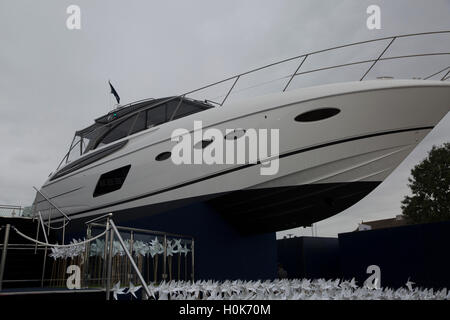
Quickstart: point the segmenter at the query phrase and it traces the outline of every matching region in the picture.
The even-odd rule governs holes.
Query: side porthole
[[[194,146],[195,149],[203,149],[207,147],[209,145],[215,140],[213,139],[205,139],[207,140],[202,140],[196,143]]]
[[[319,108],[321,109],[317,109],[303,113],[295,117],[295,121],[300,122],[310,122],[322,120],[332,117],[340,113],[340,110],[336,108]]]
[[[224,138],[228,140],[236,140],[240,138],[245,135],[246,131],[246,129],[234,129],[234,130],[226,135],[225,136]]]
[[[163,161],[169,159],[171,156],[171,152],[164,152],[160,153],[160,154],[156,156],[155,160],[158,161]]]

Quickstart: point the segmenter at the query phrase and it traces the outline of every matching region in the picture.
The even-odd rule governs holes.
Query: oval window
[[[213,139],[205,139],[207,140],[202,140],[195,144],[194,147],[196,149],[203,149],[207,147],[209,145],[215,140]]]
[[[171,152],[164,152],[160,153],[160,154],[156,156],[155,160],[160,161],[162,161],[166,160],[171,157]]]
[[[226,135],[225,134],[225,139],[230,140],[235,140],[245,135],[246,131],[246,129],[244,129],[238,128],[240,129],[235,129],[231,132]]]
[[[334,116],[341,112],[340,111],[340,110],[336,108],[319,108],[321,109],[317,109],[303,113],[295,117],[295,121],[302,122],[308,122],[317,121],[329,118]]]

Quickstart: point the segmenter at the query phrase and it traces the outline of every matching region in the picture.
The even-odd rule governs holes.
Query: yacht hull
[[[250,232],[276,231],[299,226],[305,226],[343,211],[366,196],[394,170],[445,115],[450,109],[450,86],[446,82],[395,80],[377,80],[320,86],[271,95],[201,112],[128,137],[126,145],[119,150],[70,174],[46,182],[40,191],[72,219],[85,219],[113,211],[119,216],[132,219],[134,215],[152,215],[196,201],[204,201],[241,229]],[[171,133],[177,128],[185,128],[192,131],[194,121],[202,120],[203,129],[214,128],[221,130],[240,128],[279,129],[279,171],[274,175],[261,175],[261,162],[244,164],[188,164],[176,165],[169,159],[159,161],[155,159],[161,153],[171,151],[176,142],[170,140]],[[94,196],[100,175],[131,165],[121,189],[99,196]],[[339,113],[326,119],[304,122],[294,120],[301,114],[321,108],[337,108]],[[35,210],[60,221],[62,216],[38,194],[35,201]]]

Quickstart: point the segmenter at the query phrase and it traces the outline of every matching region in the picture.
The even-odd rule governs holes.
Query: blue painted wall
[[[289,278],[308,278],[312,279],[317,278],[334,279],[340,277],[339,260],[339,243],[337,238],[311,237],[297,237],[295,238],[281,239],[277,241],[278,261],[287,272]]]
[[[450,221],[446,222],[414,225],[383,229],[339,234],[340,256],[343,277],[349,279],[355,277],[361,286],[367,277],[366,270],[369,265],[378,265],[381,269],[381,286],[386,287],[396,288],[404,286],[408,279],[416,283],[416,286],[439,288],[445,287],[450,288],[450,256],[449,252],[450,242]]]
[[[236,279],[250,280],[265,279],[274,279],[276,275],[276,262],[277,258],[276,237],[275,233],[271,233],[255,235],[241,235],[216,212],[204,202],[200,202],[159,214],[132,220],[121,219],[118,225],[190,235],[195,236],[195,279],[202,279],[229,280]]]

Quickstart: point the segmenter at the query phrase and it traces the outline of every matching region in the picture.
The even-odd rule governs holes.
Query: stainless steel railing
[[[232,76],[225,79],[182,94],[182,96],[197,92],[216,85],[232,80],[235,80],[226,94],[224,100],[219,104],[222,106],[234,89],[238,80],[245,76],[274,66],[283,64],[295,60],[299,60],[299,64],[293,73],[284,77],[288,80],[282,91],[286,91],[294,78],[303,74],[338,68],[358,64],[371,63],[370,67],[366,70],[359,80],[360,81],[364,80],[369,73],[379,61],[400,59],[418,57],[445,55],[450,55],[450,52],[434,52],[417,54],[403,55],[384,58],[383,57],[387,51],[397,39],[423,36],[441,34],[450,34],[450,30],[443,30],[445,31],[425,32],[421,33],[405,34],[362,41],[352,43],[315,51],[282,60]],[[327,67],[322,67],[306,71],[307,72],[299,72],[306,59],[315,55],[322,53],[369,43],[381,42],[383,41],[389,41],[377,58],[362,60],[350,63],[335,65]],[[440,80],[444,81],[448,79],[449,71]],[[443,70],[431,76],[434,76],[450,68],[450,65]]]
[[[190,242],[191,261],[190,272],[190,280],[194,281],[194,238],[190,236],[164,232],[119,226],[116,226],[112,218],[112,214],[108,214],[87,222],[87,238],[89,239],[92,235],[92,230],[96,228],[110,230],[110,232],[106,234],[104,246],[104,250],[102,253],[104,263],[103,266],[103,273],[104,285],[106,289],[106,298],[109,299],[111,294],[113,277],[120,282],[121,277],[113,274],[118,271],[113,272],[113,263],[112,258],[117,255],[114,238],[117,238],[120,245],[130,265],[129,267],[125,267],[125,280],[130,281],[131,269],[136,273],[137,279],[141,284],[145,291],[148,297],[152,295],[147,285],[150,281],[148,259],[149,255],[147,255],[147,282],[142,274],[143,270],[142,266],[138,266],[136,262],[136,254],[134,258],[132,253],[136,253],[137,248],[137,237],[155,237],[159,236],[163,238],[162,246],[163,252],[163,266],[162,281],[168,280],[168,264],[169,266],[169,280],[172,280],[172,269],[170,253],[168,252],[169,244],[168,238],[184,239]],[[181,267],[180,268],[181,254],[179,252],[178,267],[178,279],[180,279]],[[89,261],[88,257],[90,256],[89,248],[86,248],[85,254],[86,256],[85,261]],[[89,278],[86,273],[90,268],[88,264],[85,268],[84,280]],[[185,265],[184,269],[185,273],[185,278],[187,278],[187,259],[185,255]],[[124,241],[121,232],[128,236],[128,246]],[[154,269],[154,282],[157,282],[157,273]],[[102,220],[106,220],[106,224],[97,223]],[[158,264],[158,259],[156,254],[156,267]],[[118,265],[116,260],[116,269]]]
[[[51,224],[51,218],[52,214],[51,210],[49,210],[47,223],[44,222],[42,216],[40,212],[33,212],[33,218],[37,218],[39,219],[37,227],[37,231],[36,238],[38,237],[39,233],[39,227],[41,223],[43,228],[45,224],[46,228],[47,226],[47,234],[50,234],[50,229],[57,230],[62,229],[62,242],[64,245],[65,235],[65,231],[66,227],[71,220],[71,218],[66,214],[46,196],[43,192],[39,190],[34,186],[33,185],[34,190],[42,196],[59,214],[63,216],[63,222],[61,226],[57,227],[52,227]],[[45,230],[43,230],[44,234],[45,236]]]
[[[422,33],[406,34],[363,41],[356,42],[344,45],[337,46],[321,50],[311,52],[269,64],[225,79],[183,94],[182,96],[197,92],[216,85],[232,80],[234,81],[223,100],[219,105],[222,106],[230,95],[235,87],[238,80],[245,76],[274,66],[279,65],[295,60],[299,60],[299,64],[293,73],[277,80],[280,80],[284,78],[288,80],[282,91],[285,92],[288,88],[294,78],[304,74],[339,68],[360,64],[371,63],[369,68],[364,73],[358,81],[363,81],[376,64],[380,61],[401,59],[417,57],[434,56],[441,56],[450,55],[450,52],[435,52],[415,54],[387,57],[383,57],[395,40],[403,38],[442,34],[450,34],[450,30],[445,31],[427,32]],[[354,62],[323,67],[313,69],[303,72],[299,72],[307,58],[325,52],[376,42],[387,41],[389,41],[377,58],[362,60]],[[430,76],[426,77],[427,79],[440,73],[441,73],[450,68],[450,64],[446,68]],[[447,80],[450,70],[439,80],[443,81]]]
[[[80,242],[74,242],[65,245],[53,244],[48,243],[48,238],[43,242],[24,234],[12,224],[1,226],[3,237],[1,247],[2,251],[0,263],[0,291],[3,283],[20,282],[36,283],[40,281],[40,286],[44,289],[44,283],[51,288],[64,286],[66,277],[66,267],[73,264],[78,265],[82,270],[82,281],[84,289],[91,287],[89,281],[93,279],[90,275],[90,260],[95,260],[95,256],[91,258],[90,251],[91,245],[100,243],[104,240],[101,252],[102,264],[94,268],[94,270],[103,269],[102,275],[93,280],[100,281],[106,293],[106,299],[110,299],[113,281],[118,281],[117,273],[124,271],[118,267],[121,260],[123,266],[123,259],[128,262],[125,272],[126,282],[139,281],[147,297],[153,295],[147,284],[151,282],[149,272],[149,251],[142,253],[144,241],[158,237],[164,241],[159,244],[158,253],[150,259],[156,260],[156,270],[158,265],[158,255],[163,255],[163,264],[161,281],[172,280],[172,263],[170,251],[175,252],[170,245],[172,239],[184,240],[186,250],[188,241],[191,249],[185,252],[184,259],[185,264],[184,268],[185,280],[188,280],[187,274],[188,268],[186,253],[190,251],[190,280],[194,281],[194,238],[190,236],[151,230],[117,226],[112,219],[112,214],[107,214],[87,222],[87,239]],[[4,272],[7,259],[7,251],[12,250],[19,250],[24,253],[32,251],[35,244],[44,256],[44,260],[42,264],[42,275],[40,279],[10,279],[4,280]],[[10,232],[15,232],[21,237],[31,242],[31,244],[21,244],[10,243]],[[182,254],[180,249],[178,259],[178,280],[181,280],[181,266]],[[143,275],[144,267],[142,263],[143,257],[147,259],[147,281]],[[84,248],[82,254],[72,255],[73,247]],[[46,262],[50,257],[54,257],[53,266],[46,267]],[[154,277],[153,282],[159,282],[158,273],[154,269]],[[99,229],[100,233],[93,237],[93,229]],[[47,247],[52,247],[52,254],[47,255]],[[118,244],[123,252],[118,254]],[[70,255],[60,255],[64,251]],[[63,250],[57,253],[56,249]],[[48,275],[51,267],[51,276]],[[124,241],[124,236],[129,238]]]
[[[357,65],[371,64],[357,80],[361,81],[365,80],[374,67],[381,62],[394,60],[423,57],[440,56],[450,56],[450,52],[446,51],[421,53],[415,53],[386,57],[386,54],[392,46],[394,42],[398,42],[400,39],[424,37],[434,35],[450,35],[450,30],[439,31],[405,34],[379,38],[364,41],[360,41],[306,53],[278,61],[231,76],[226,78],[198,88],[147,106],[131,113],[127,114],[127,117],[138,113],[143,110],[155,107],[176,99],[185,98],[195,93],[230,82],[230,88],[222,95],[214,97],[217,98],[223,97],[221,102],[205,99],[205,101],[213,103],[222,107],[229,98],[236,90],[236,85],[245,77],[270,68],[286,64],[297,60],[298,62],[294,72],[260,84],[264,84],[274,81],[287,80],[281,91],[284,92],[288,90],[294,78],[302,75]],[[303,68],[306,61],[317,55],[328,52],[337,51],[341,49],[374,43],[386,41],[387,44],[377,56],[371,59],[366,59],[328,66],[324,66],[304,71],[299,71]],[[428,79],[440,74],[445,74],[440,78],[441,82],[450,79],[450,61],[445,63],[445,68],[436,72],[433,70],[431,75],[427,75],[419,78]],[[154,100],[154,98],[149,98],[136,101],[123,106],[122,108],[131,106],[140,103]],[[118,118],[107,125],[109,125],[124,118]],[[259,85],[249,87],[251,89]],[[249,88],[244,88],[238,91],[244,90]]]
[[[0,264],[0,290],[2,290],[2,287],[4,274],[6,259],[7,250],[9,239],[10,230],[11,226],[10,224],[7,224],[5,229],[5,233],[2,250],[2,254]]]
[[[10,205],[0,205],[0,217],[21,217],[23,216],[24,208],[20,206]]]
[[[224,90],[219,86],[230,83],[230,87],[223,94],[217,95],[212,98],[208,99],[203,96],[202,99],[207,103],[222,106],[227,102],[232,95],[251,89],[274,82],[285,80],[287,82],[279,89],[283,92],[287,91],[292,85],[293,80],[300,76],[324,71],[328,71],[352,66],[368,64],[368,68],[357,79],[361,81],[365,80],[377,64],[387,61],[425,57],[450,56],[450,51],[444,51],[420,53],[414,52],[407,54],[386,57],[386,53],[392,49],[392,45],[401,39],[418,38],[435,35],[450,35],[450,30],[442,30],[444,31],[424,32],[420,33],[404,34],[351,43],[314,51],[278,61],[240,73],[187,92],[154,103],[150,103],[146,106],[132,112],[128,113],[125,117],[130,117],[142,111],[162,105],[168,102],[180,99],[180,102],[168,119],[172,120],[181,104],[182,99],[189,99],[191,95],[203,92],[208,89],[217,88]],[[365,59],[315,68],[303,71],[305,63],[311,60],[311,58],[324,53],[331,52],[335,52],[342,49],[382,42],[388,43],[383,46],[381,52],[371,59]],[[242,79],[270,68],[286,65],[291,62],[297,62],[294,72],[283,76],[274,78],[268,81],[258,83],[254,85],[236,90],[238,83],[242,83]],[[450,60],[445,63],[445,68],[438,71],[432,70],[432,74],[421,77],[415,75],[415,78],[429,79],[438,75],[445,74],[440,78],[441,82],[450,79]],[[77,140],[75,135],[70,146],[69,150],[58,165],[57,170],[65,163],[67,163],[72,150],[80,143],[80,153],[76,156],[81,156],[83,152],[82,139]],[[96,130],[102,130],[103,126],[112,125],[125,119],[120,117],[102,126],[96,126],[89,131],[84,132],[82,135],[87,136],[91,134]],[[139,103],[150,102],[155,98],[149,98],[132,102],[120,107],[125,108]],[[221,102],[214,101],[220,98]]]

